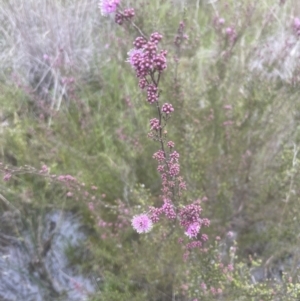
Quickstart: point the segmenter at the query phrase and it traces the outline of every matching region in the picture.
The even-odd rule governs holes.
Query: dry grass
[[[102,52],[107,42],[101,39],[101,31],[111,23],[101,19],[96,0],[70,1],[14,1],[4,1],[0,6],[0,18],[1,22],[0,35],[0,53],[1,74],[4,79],[8,80],[11,75],[18,74],[23,82],[31,85],[33,91],[53,102],[58,100],[67,88],[63,79],[70,77],[89,77],[92,72],[98,72],[105,61],[103,57]],[[52,107],[58,104],[52,103]]]

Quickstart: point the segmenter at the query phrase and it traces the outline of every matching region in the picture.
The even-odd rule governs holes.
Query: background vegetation
[[[115,25],[113,18],[101,16],[97,0],[7,1],[1,0],[0,11],[0,157],[3,180],[0,184],[0,278],[6,281],[0,288],[0,296],[6,300],[139,300],[155,301],[180,300],[299,300],[299,221],[300,217],[299,194],[299,46],[300,26],[297,21],[300,11],[297,1],[208,1],[180,1],[162,0],[122,1],[122,7],[134,7],[136,16],[134,22],[148,35],[156,31],[163,34],[162,47],[168,50],[168,67],[162,79],[162,102],[171,102],[176,110],[168,124],[168,137],[175,143],[180,156],[181,172],[187,183],[188,189],[184,201],[207,198],[203,205],[203,214],[212,221],[207,233],[210,238],[203,251],[193,250],[187,260],[182,257],[186,251],[178,239],[187,240],[182,231],[167,221],[160,222],[148,235],[137,235],[130,226],[132,216],[147,210],[148,206],[159,204],[160,181],[152,155],[158,148],[147,136],[150,118],[155,117],[153,108],[146,102],[146,95],[140,92],[134,73],[126,59],[137,33],[133,27]],[[40,290],[28,293],[21,284],[13,291],[13,283],[5,273],[8,268],[3,258],[12,256],[11,247],[14,243],[25,249],[27,264],[17,272],[29,276],[31,285],[39,279]],[[48,229],[52,223],[46,218],[52,212],[62,212],[61,220],[66,220],[68,215],[75,216],[84,234],[75,244],[69,243],[62,249],[46,243],[63,234],[58,222],[53,233]],[[67,255],[70,277],[68,291],[58,287],[60,282],[46,262],[47,256],[59,256],[59,252]],[[184,21],[186,38],[180,50],[173,45],[180,21]],[[72,179],[58,178],[70,174]]]

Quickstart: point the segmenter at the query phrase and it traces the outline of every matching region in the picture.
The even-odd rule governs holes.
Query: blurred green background
[[[147,36],[156,31],[164,35],[160,47],[168,51],[168,69],[162,74],[160,102],[171,102],[175,109],[167,127],[169,139],[175,142],[175,148],[180,154],[181,173],[187,183],[187,193],[182,199],[182,206],[205,196],[208,200],[203,205],[203,215],[212,221],[206,232],[209,236],[206,252],[192,251],[188,261],[183,261],[184,247],[177,242],[179,238],[187,239],[180,228],[165,220],[160,221],[148,235],[137,235],[129,224],[133,215],[147,211],[148,206],[160,205],[159,197],[161,184],[152,155],[160,146],[147,138],[150,119],[155,117],[155,108],[147,103],[145,93],[139,90],[137,79],[126,58],[138,33],[130,24],[119,27],[111,16],[102,17],[96,0],[32,1],[1,0],[0,15],[0,156],[2,176],[12,173],[10,181],[0,181],[1,235],[8,235],[7,241],[0,237],[1,256],[5,255],[13,237],[22,242],[27,240],[24,230],[39,238],[39,222],[45,230],[48,226],[45,217],[52,210],[75,214],[87,233],[79,246],[64,249],[71,267],[86,278],[102,280],[88,293],[82,289],[86,300],[254,300],[298,300],[299,228],[300,209],[299,200],[299,64],[300,46],[295,20],[300,14],[300,5],[295,1],[196,1],[155,0],[121,1],[121,8],[133,7],[136,15],[134,21]],[[77,300],[61,291],[54,297],[48,284],[56,281],[47,277],[43,284],[43,300]],[[180,21],[184,21],[186,37],[179,50],[174,43]],[[42,235],[41,241],[33,240],[31,253],[40,255],[47,238]],[[218,267],[220,263],[235,265],[231,280]],[[69,184],[63,183],[50,175],[71,175],[78,180]],[[2,285],[0,294],[4,299],[8,288]],[[50,170],[45,174],[38,172],[46,164]],[[210,293],[211,288],[222,288],[222,293]],[[208,289],[204,291],[200,283],[205,283]],[[30,269],[22,272],[34,276]],[[27,295],[21,300],[32,300]],[[233,256],[231,247],[237,248]],[[16,217],[6,219],[9,214]]]

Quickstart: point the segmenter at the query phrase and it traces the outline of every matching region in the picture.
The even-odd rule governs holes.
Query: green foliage
[[[222,3],[206,4],[202,1],[175,3],[166,0],[131,3],[137,12],[135,22],[147,36],[156,30],[163,34],[162,47],[168,50],[168,67],[161,80],[161,101],[173,103],[175,111],[168,124],[168,138],[173,141],[180,155],[181,172],[187,183],[188,189],[181,204],[205,196],[209,199],[203,206],[203,212],[212,222],[207,232],[210,238],[205,251],[193,250],[186,262],[182,259],[186,250],[177,240],[185,236],[178,225],[165,220],[160,221],[148,235],[140,236],[133,232],[130,223],[132,216],[147,210],[149,205],[160,205],[159,195],[161,182],[152,155],[160,147],[147,138],[149,119],[155,117],[155,109],[146,102],[146,95],[139,90],[137,80],[126,59],[134,38],[139,35],[131,26],[118,27],[109,19],[99,18],[102,27],[87,23],[88,41],[98,38],[109,47],[101,47],[101,55],[91,46],[84,63],[78,59],[71,73],[76,77],[74,90],[67,101],[58,106],[58,98],[43,106],[37,104],[44,100],[25,84],[21,85],[8,81],[9,71],[2,70],[5,80],[0,85],[0,133],[0,161],[5,165],[17,168],[26,165],[34,167],[35,171],[17,172],[8,183],[1,183],[1,192],[12,205],[28,215],[24,223],[31,229],[36,229],[36,218],[30,218],[38,208],[40,216],[53,208],[72,210],[81,216],[84,224],[89,228],[89,240],[77,250],[70,248],[66,250],[72,264],[81,266],[84,273],[91,271],[102,279],[99,288],[91,300],[246,300],[299,300],[298,268],[299,256],[296,249],[299,244],[298,227],[300,216],[298,180],[299,181],[299,112],[297,71],[288,65],[289,77],[281,65],[283,53],[274,41],[275,62],[259,56],[257,50],[276,39],[276,35],[292,35],[291,29],[283,28],[292,14],[292,3],[283,7],[274,4],[272,12],[268,1],[256,6],[250,1],[227,1],[227,5]],[[77,178],[80,187],[72,198],[67,197],[68,187],[48,177],[41,177],[38,172],[44,163],[50,168],[50,175],[71,175]],[[181,46],[178,66],[173,59],[176,51],[173,42],[180,20],[185,22],[189,39]],[[237,253],[232,258],[225,238],[228,231],[237,231]],[[266,270],[272,279],[257,282],[252,274],[260,267]],[[232,45],[224,32],[227,26],[234,27],[238,35]],[[280,264],[285,266],[282,279],[273,279],[274,272]],[[222,16],[225,20],[224,29],[217,28],[213,20]],[[228,274],[224,273],[220,265],[234,264],[234,270]],[[222,289],[222,293],[214,295],[209,292],[212,287]],[[99,219],[112,224],[108,227],[98,227]],[[213,243],[215,236],[222,236],[221,242]],[[94,210],[87,209],[91,201],[96,206]],[[208,290],[200,290],[201,282],[206,284]],[[2,212],[10,210],[6,205],[1,204]],[[126,221],[118,228],[120,216]],[[70,50],[83,49],[83,43]],[[128,210],[126,214],[120,208],[121,203]],[[14,65],[13,57],[6,65]],[[263,69],[254,69],[260,63]]]

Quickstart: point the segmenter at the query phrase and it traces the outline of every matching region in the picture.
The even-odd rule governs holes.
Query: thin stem
[[[138,31],[141,36],[147,40],[146,36],[136,24],[132,21],[131,20],[131,25]]]

